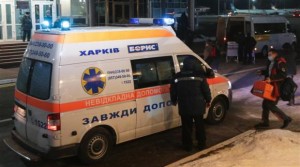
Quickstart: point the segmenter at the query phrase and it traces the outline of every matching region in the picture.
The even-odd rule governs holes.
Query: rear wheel
[[[209,109],[208,117],[207,118],[207,122],[210,124],[217,124],[223,121],[225,117],[227,110],[226,103],[223,98],[217,97],[212,103]]]
[[[80,147],[78,156],[81,161],[82,162],[86,164],[92,164],[101,160],[109,153],[113,145],[112,136],[107,130],[101,127],[98,127],[93,129],[89,132],[86,135],[82,140]]]

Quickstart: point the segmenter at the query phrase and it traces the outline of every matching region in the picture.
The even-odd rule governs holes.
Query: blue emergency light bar
[[[175,23],[175,22],[174,18],[130,18],[129,23],[132,24],[150,24],[163,26],[166,25],[171,25]]]

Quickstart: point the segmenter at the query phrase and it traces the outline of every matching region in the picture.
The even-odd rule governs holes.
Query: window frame
[[[168,56],[154,57],[149,58],[133,59],[131,61],[132,72],[132,76],[134,84],[134,89],[142,89],[150,87],[160,86],[162,85],[166,85],[170,83],[171,79],[176,73],[174,60],[172,55]],[[139,64],[146,64],[149,63],[154,64],[155,68],[156,76],[156,81],[154,81],[151,85],[151,82],[148,86],[147,83],[144,83],[144,85],[138,83],[136,84],[135,74],[137,71],[136,65]],[[157,64],[161,62],[169,62],[171,66],[171,68],[170,70],[172,74],[171,73],[171,77],[169,81],[166,81],[169,79],[163,80],[160,79],[158,66]]]
[[[50,93],[51,87],[52,78],[53,68],[53,64],[48,62],[32,59],[28,58],[24,58],[23,61],[26,60],[26,59],[31,61],[31,63],[29,69],[29,75],[28,73],[27,78],[26,91],[24,91],[20,90],[18,86],[16,86],[18,90],[24,93],[29,96],[42,100],[48,100],[50,98],[51,92]],[[50,65],[50,70],[48,88],[47,93],[48,91],[48,96],[45,98],[38,97],[33,95],[29,94],[32,86],[32,79],[34,68],[36,62],[45,63]]]

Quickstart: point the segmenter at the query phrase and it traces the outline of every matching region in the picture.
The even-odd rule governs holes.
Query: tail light
[[[25,108],[19,106],[15,104],[14,107],[14,112],[23,117],[26,117],[26,112]]]
[[[227,38],[225,37],[223,39],[225,43],[227,40]]]
[[[59,113],[57,114],[49,114],[47,117],[47,129],[53,131],[59,131],[61,128],[60,114]]]

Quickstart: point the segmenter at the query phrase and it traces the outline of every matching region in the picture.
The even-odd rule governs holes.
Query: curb
[[[255,130],[249,130],[247,131],[242,133],[232,138],[218,144],[209,148],[199,152],[187,157],[173,163],[165,166],[166,167],[175,167],[183,165],[189,162],[195,161],[196,160],[208,154],[221,149],[235,142],[236,141],[241,139],[245,137],[255,133],[257,131]]]
[[[11,79],[6,79],[0,80],[0,85],[8,84],[11,83],[15,83],[17,79],[18,78],[13,78]]]
[[[233,72],[222,74],[220,75],[226,76],[230,76],[231,75],[245,73],[251,71],[264,69],[266,67],[264,66],[259,66],[261,67],[257,67],[243,70],[239,71]]]

